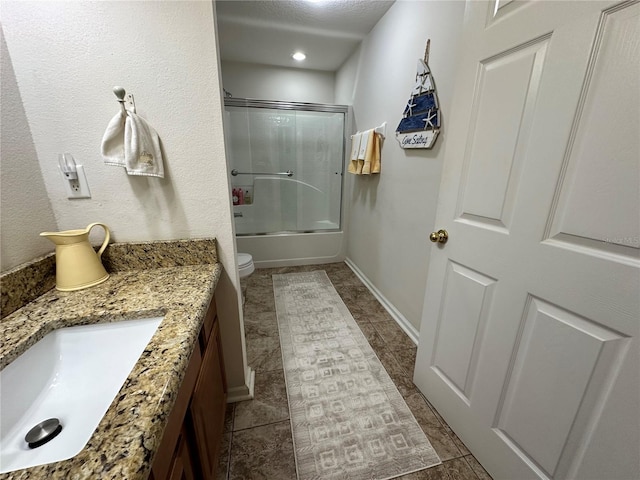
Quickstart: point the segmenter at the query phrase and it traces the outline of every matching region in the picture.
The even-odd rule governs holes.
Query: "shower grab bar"
[[[290,169],[285,172],[266,173],[248,172],[240,172],[236,169],[232,169],[231,174],[232,176],[243,175],[275,175],[291,177],[294,175],[294,172]]]

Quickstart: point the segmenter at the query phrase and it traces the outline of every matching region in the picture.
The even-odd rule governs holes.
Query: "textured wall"
[[[227,188],[222,140],[219,107],[215,40],[211,8],[206,2],[3,2],[3,27],[48,193],[60,228],[74,228],[99,220],[110,225],[115,241],[162,239],[211,235],[218,220],[227,223],[228,199],[217,194]],[[162,140],[167,175],[164,180],[127,176],[122,168],[104,166],[100,156],[100,142],[106,125],[119,108],[111,89],[119,84],[135,95],[138,112],[156,128]],[[57,169],[58,152],[70,152],[85,169],[92,195],[90,200],[67,200]]]
[[[222,115],[214,14],[211,2],[20,2],[7,1],[2,4],[2,25],[47,192],[59,229],[78,228],[96,220],[110,225],[115,242],[216,236],[225,273],[221,280],[219,305],[230,386],[235,387],[245,378],[237,274],[234,256],[235,246],[222,127]],[[106,125],[119,108],[111,89],[119,84],[135,95],[138,113],[154,126],[160,136],[165,156],[165,179],[127,176],[123,169],[103,165],[100,153],[100,143]],[[84,200],[67,200],[57,169],[58,152],[71,152],[84,167],[93,198]]]
[[[235,97],[268,100],[290,101],[316,103],[334,103],[334,82],[335,76],[332,72],[309,70],[233,62],[222,62],[222,76],[224,88]]]
[[[444,152],[442,148],[449,116],[459,37],[462,26],[464,2],[431,1],[427,2],[397,1],[366,38],[358,52],[343,65],[337,75],[337,95],[340,102],[348,101],[351,83],[355,82],[353,107],[356,129],[367,129],[388,121],[387,138],[382,149],[382,172],[380,176],[358,177],[347,174],[348,193],[346,199],[349,219],[347,255],[380,291],[417,330],[420,325],[430,248],[428,236],[434,227],[436,205]],[[431,38],[430,64],[442,106],[444,129],[433,150],[401,150],[394,134],[415,80],[417,59],[423,57],[427,38]]]
[[[4,271],[53,250],[50,241],[38,236],[40,231],[56,229],[56,221],[47,195],[34,145],[10,58],[2,32],[0,32],[1,91],[0,100],[1,107],[0,132],[0,194],[0,224],[1,270]]]

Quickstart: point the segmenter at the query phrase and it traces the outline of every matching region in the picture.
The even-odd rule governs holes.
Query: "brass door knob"
[[[440,229],[439,231],[431,233],[429,238],[431,242],[445,244],[448,240],[448,233],[445,229]]]

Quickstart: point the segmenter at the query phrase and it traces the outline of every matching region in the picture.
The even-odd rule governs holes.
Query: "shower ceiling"
[[[336,71],[392,5],[395,0],[261,0],[257,1],[235,0],[216,0],[220,52],[221,60],[330,71]],[[290,56],[296,51],[302,51],[308,56],[304,62],[296,62]]]

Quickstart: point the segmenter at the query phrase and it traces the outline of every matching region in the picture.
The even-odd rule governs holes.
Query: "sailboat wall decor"
[[[429,149],[433,147],[440,131],[441,119],[438,99],[434,81],[428,63],[430,40],[427,40],[424,59],[418,59],[416,81],[409,100],[404,110],[402,118],[396,130],[396,138],[403,149],[413,149],[418,148]]]

